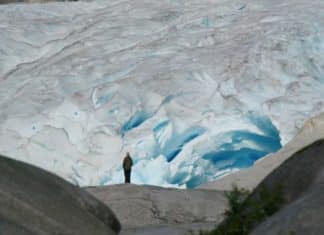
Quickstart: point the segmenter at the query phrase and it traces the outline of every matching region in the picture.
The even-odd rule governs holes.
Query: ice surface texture
[[[134,159],[133,182],[167,186],[192,187],[253,164],[255,160],[278,149],[293,137],[306,119],[324,110],[324,0],[251,0],[245,1],[225,0],[107,1],[103,1],[0,6],[0,153],[29,162],[56,173],[73,182],[82,185],[97,185],[123,182],[121,163],[124,152],[130,151]]]

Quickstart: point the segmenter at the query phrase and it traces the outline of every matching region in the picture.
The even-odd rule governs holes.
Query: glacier
[[[305,0],[169,0],[163,1],[97,0],[95,1],[63,2],[40,4],[20,4],[0,5],[0,153],[35,165],[55,173],[78,185],[104,185],[124,182],[121,163],[126,151],[130,152],[134,160],[132,179],[133,183],[188,188],[192,188],[253,165],[255,161],[278,150],[296,135],[306,120],[324,111],[324,2],[320,0],[309,1]]]

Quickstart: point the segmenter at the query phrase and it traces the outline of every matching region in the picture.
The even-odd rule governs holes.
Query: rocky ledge
[[[187,234],[191,231],[197,231],[212,228],[222,220],[224,211],[226,207],[226,200],[223,192],[218,191],[198,190],[186,190],[167,188],[163,188],[152,186],[141,186],[129,184],[119,185],[101,187],[91,187],[86,190],[92,194],[111,208],[116,214],[122,225],[123,229],[121,234],[154,234],[171,234]]]

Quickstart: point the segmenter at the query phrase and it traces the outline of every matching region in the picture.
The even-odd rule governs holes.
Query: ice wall
[[[194,187],[200,184],[252,165],[255,160],[277,150],[294,136],[305,120],[324,110],[324,2],[320,0],[311,1],[301,0],[258,0],[240,1],[236,0],[144,1],[103,1],[18,5],[13,4],[0,6],[0,153],[43,167],[79,185],[92,185],[118,183],[123,181],[121,162],[126,151],[131,152],[135,162],[133,174],[133,182],[180,187]]]

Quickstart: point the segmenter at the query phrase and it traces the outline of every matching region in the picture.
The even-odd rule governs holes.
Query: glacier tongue
[[[34,164],[58,174],[78,185],[99,185],[123,182],[121,160],[126,151],[130,151],[134,159],[133,182],[165,186],[192,187],[252,165],[254,161],[278,149],[295,135],[306,119],[324,111],[324,2],[320,0],[253,0],[243,1],[233,0],[147,1],[149,0],[100,1],[39,4],[14,4],[0,5],[0,153]]]

